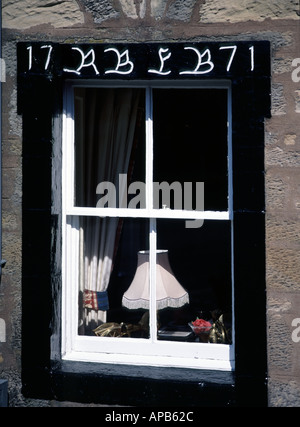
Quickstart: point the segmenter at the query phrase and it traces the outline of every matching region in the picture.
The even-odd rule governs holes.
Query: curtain
[[[102,182],[109,181],[115,185],[118,202],[118,195],[127,190],[118,188],[120,174],[128,174],[128,171],[137,122],[140,93],[139,89],[121,88],[115,89],[87,89],[79,91],[75,104],[75,112],[75,159],[76,204],[80,206],[96,207],[97,201],[101,196],[96,194],[97,185]],[[88,217],[80,219],[79,232],[79,288],[82,295],[86,294],[104,298],[96,310],[92,303],[79,314],[83,321],[84,333],[88,333],[93,328],[106,321],[106,295],[111,273],[119,220],[118,218],[101,218]]]

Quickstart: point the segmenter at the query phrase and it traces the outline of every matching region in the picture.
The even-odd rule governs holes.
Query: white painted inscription
[[[207,48],[202,51],[194,46],[186,46],[183,50],[191,52],[191,64],[196,64],[178,72],[179,75],[202,75],[210,73],[215,67],[214,59],[210,48]],[[116,60],[115,65],[103,72],[104,75],[112,74],[129,75],[133,72],[135,65],[130,55],[129,49],[122,51],[114,47],[110,47],[104,50],[104,55],[110,55],[114,52]],[[98,70],[95,51],[92,47],[86,53],[82,47],[69,47],[78,53],[78,61],[79,65],[75,68],[64,67],[63,72],[73,73],[80,76],[83,68],[92,67],[96,76],[101,74]],[[173,71],[169,61],[172,55],[172,49],[159,47],[157,51],[159,62],[159,66],[157,69],[153,68],[148,68],[147,73],[152,74],[156,74],[162,76],[167,76]],[[225,45],[219,47],[219,51],[229,52],[229,55],[226,67],[226,72],[230,71],[233,63],[238,52],[238,45]],[[48,70],[51,58],[53,54],[53,45],[42,45],[39,49],[48,49],[44,65],[44,70]],[[254,45],[249,48],[249,60],[250,70],[254,72],[255,66],[254,53]],[[33,46],[28,46],[28,71],[32,70],[34,57],[33,52]]]
[[[50,62],[52,50],[53,50],[53,46],[49,45],[45,45],[41,46],[41,49],[49,49],[48,52],[47,58],[45,64],[44,69],[47,70]]]
[[[230,71],[231,65],[237,49],[237,46],[235,45],[233,46],[224,46],[219,48],[219,50],[231,49],[232,50],[229,60],[227,64],[227,66],[226,70],[229,71]]]
[[[95,64],[95,54],[94,49],[90,49],[86,55],[80,48],[76,47],[72,47],[72,50],[75,50],[79,52],[81,56],[81,62],[77,69],[75,69],[77,70],[64,68],[64,71],[67,72],[76,73],[74,74],[80,75],[81,73],[81,69],[84,67],[88,67],[92,66],[95,70],[95,74],[98,76],[99,72]],[[89,57],[90,57],[90,61],[86,62]]]
[[[171,70],[165,71],[163,71],[165,61],[171,57],[171,53],[167,47],[166,49],[160,48],[158,53],[159,55],[160,61],[161,63],[160,68],[159,70],[151,69],[148,70],[148,73],[155,73],[161,75],[167,75],[171,73]],[[166,53],[166,55],[164,56],[162,55]]]
[[[207,49],[201,54],[199,50],[193,47],[186,47],[183,49],[188,50],[193,50],[196,54],[198,58],[198,60],[197,65],[195,69],[191,71],[183,71],[179,73],[181,74],[205,74],[210,72],[214,68],[214,64],[211,60],[211,53],[209,49]],[[200,69],[203,65],[205,68],[204,70],[200,70]],[[205,58],[204,62],[203,58]],[[208,66],[208,68],[205,67]]]
[[[128,49],[121,53],[116,49],[114,48],[109,48],[104,50],[104,52],[108,52],[111,51],[115,52],[117,56],[117,65],[115,69],[105,71],[105,74],[115,73],[118,74],[122,74],[124,75],[129,74],[133,71],[134,65],[132,61],[130,61],[129,57],[129,53]],[[129,69],[127,70],[120,70],[121,67],[128,67],[129,64]]]
[[[32,46],[29,46],[28,48],[27,46],[28,54],[29,52],[28,57],[28,70],[31,70],[32,66]]]

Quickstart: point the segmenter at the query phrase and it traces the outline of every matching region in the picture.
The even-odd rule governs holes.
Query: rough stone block
[[[224,0],[221,2],[217,2],[214,0],[206,0],[200,7],[199,11],[200,13],[200,22],[219,22],[224,23],[228,22],[232,23],[250,21],[257,21],[255,22],[263,21],[269,18],[272,19],[292,19],[296,20],[300,18],[297,16],[298,5],[296,1],[277,0],[275,3],[274,0]]]
[[[18,2],[11,0],[6,0],[2,7],[2,22],[3,28],[17,29],[22,30],[33,27],[38,25],[49,24],[56,28],[67,27],[84,23],[84,18],[79,6],[75,0],[52,1],[46,0],[18,0]]]

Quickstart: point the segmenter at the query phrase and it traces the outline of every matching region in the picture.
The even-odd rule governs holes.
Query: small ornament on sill
[[[210,329],[211,329],[212,325],[210,322],[203,319],[201,319],[197,318],[196,320],[191,322],[191,325],[190,325],[193,330],[195,334],[205,333],[209,333]]]
[[[209,342],[212,343],[231,344],[232,342],[231,331],[231,316],[226,316],[226,314],[222,314],[217,318],[213,324],[209,334]]]
[[[189,325],[201,343],[202,342],[207,343],[208,341],[209,333],[212,326],[210,322],[203,319],[201,319],[197,318],[196,320],[189,323]]]
[[[98,291],[84,290],[83,301],[84,308],[86,308],[96,310],[106,311],[109,309],[108,296],[106,291]]]

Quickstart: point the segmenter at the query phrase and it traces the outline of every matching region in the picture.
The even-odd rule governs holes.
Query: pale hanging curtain
[[[131,155],[136,128],[140,91],[136,89],[124,88],[126,89],[105,89],[99,90],[87,89],[81,102],[85,107],[81,109],[85,119],[80,121],[86,131],[82,134],[78,129],[77,134],[83,141],[76,141],[76,179],[77,194],[76,201],[81,206],[96,207],[97,201],[101,196],[96,194],[97,183],[108,181],[115,184],[118,205],[118,194],[128,190],[125,188],[118,190],[119,174],[127,174]],[[101,292],[107,291],[111,273],[118,223],[118,218],[97,218],[89,217],[81,219],[79,230],[79,277],[81,294],[86,290]],[[106,321],[106,310],[85,309],[79,314],[83,319],[83,326],[86,331]],[[82,149],[79,144],[83,144]]]

